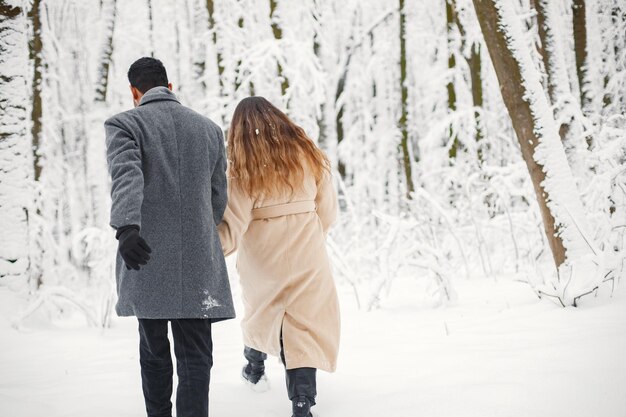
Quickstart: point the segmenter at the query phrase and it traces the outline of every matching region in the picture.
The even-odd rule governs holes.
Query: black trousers
[[[142,385],[148,417],[172,417],[172,405],[171,400],[173,380],[173,368],[168,337],[168,321],[171,322],[179,383],[177,389],[176,411],[178,417],[208,417],[208,397],[210,378],[210,372],[213,363],[212,352],[211,319],[139,319],[140,349],[140,358]]]
[[[290,369],[285,371],[287,390],[289,398],[292,401],[298,397],[303,396],[308,397],[313,406],[315,403],[315,398],[317,394],[316,389],[316,368],[303,367],[301,368]],[[252,366],[257,368],[262,367],[264,362],[267,358],[266,354],[245,345],[244,352],[244,356]],[[281,349],[281,360],[285,366],[285,362],[284,351]],[[282,349],[282,338],[281,340],[281,347]]]

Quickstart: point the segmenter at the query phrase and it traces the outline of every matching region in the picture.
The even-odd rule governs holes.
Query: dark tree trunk
[[[476,135],[475,138],[477,143],[481,141],[484,136],[481,119],[481,110],[483,106],[482,64],[481,51],[481,44],[477,42],[471,46],[470,56],[467,61],[470,71],[473,105],[475,110],[474,111]],[[484,157],[482,149],[479,144],[478,149],[478,159],[482,164]]]
[[[41,18],[40,12],[41,0],[34,0],[28,15],[33,29],[32,36],[29,42],[29,57],[33,65],[32,100],[32,111],[31,115],[32,125],[31,131],[32,135],[32,142],[34,169],[34,180],[39,181],[41,174],[40,148],[42,132],[42,116],[43,112],[42,101],[42,85],[43,59],[42,55]]]
[[[588,107],[590,100],[588,96],[587,85],[587,71],[586,67],[587,61],[587,42],[586,13],[585,0],[574,0],[572,5],[573,17],[573,29],[575,52],[575,56],[577,75],[580,94],[580,100],[581,108],[585,111]]]
[[[406,32],[406,18],[404,6],[404,0],[399,0],[400,30],[400,80],[401,102],[401,116],[398,124],[401,132],[401,139],[399,148],[407,189],[407,197],[411,199],[411,194],[414,190],[414,186],[412,178],[412,163],[409,150],[409,139],[407,122],[408,116],[408,99],[407,74]]]
[[[446,0],[445,4],[446,12],[447,45],[448,55],[448,71],[450,78],[447,84],[448,109],[449,115],[457,110],[456,98],[456,93],[454,81],[454,71],[456,67],[456,58],[453,41],[455,28],[457,24],[456,7],[455,0]],[[455,158],[459,149],[459,143],[451,123],[448,132],[448,143],[451,143],[449,150],[449,158]]]
[[[149,30],[149,34],[150,56],[154,58],[155,51],[154,34],[154,30],[153,7],[153,0],[147,0],[148,16]]]
[[[219,88],[220,96],[224,94],[223,74],[224,72],[223,58],[222,55],[219,51],[218,44],[218,37],[215,16],[214,0],[207,0],[207,5],[209,24],[209,30],[211,33],[211,39],[214,47],[216,51],[216,56],[217,70],[220,89]]]
[[[344,138],[344,131],[342,119],[344,110],[343,105],[340,105],[336,112],[335,122],[337,141],[338,146],[343,140]],[[335,103],[338,103],[340,98],[343,93],[346,79],[345,75],[347,75],[347,67],[344,75],[340,79],[338,83],[336,92],[335,97]],[[345,179],[346,175],[346,167],[344,162],[339,157],[338,166],[338,171],[341,177]]]
[[[278,6],[278,0],[269,0],[270,4],[270,18],[272,30],[274,37],[276,41],[280,41],[282,38],[282,30],[279,24],[278,20],[276,16],[276,10]],[[278,77],[281,83],[281,94],[285,97],[289,84],[288,80],[285,75],[281,64],[277,61],[277,69]]]

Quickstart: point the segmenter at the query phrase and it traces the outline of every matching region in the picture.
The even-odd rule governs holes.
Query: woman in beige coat
[[[264,360],[267,354],[280,356],[285,366],[288,392],[295,417],[310,417],[310,407],[315,404],[316,388],[315,374],[317,369],[333,372],[336,367],[340,329],[338,300],[325,245],[325,236],[337,214],[337,199],[331,180],[328,160],[299,126],[295,125],[286,115],[262,97],[250,97],[241,101],[234,113],[228,137],[229,175],[227,210],[218,229],[225,256],[238,251],[237,263],[245,311],[242,326],[247,364],[241,373],[250,384],[261,384],[264,380]]]

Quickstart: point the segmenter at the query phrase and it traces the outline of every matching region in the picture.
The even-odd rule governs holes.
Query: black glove
[[[119,244],[118,249],[122,258],[126,265],[127,269],[131,269],[139,270],[141,265],[146,265],[148,260],[150,259],[149,253],[151,253],[151,249],[144,239],[139,235],[139,231],[133,227],[128,227],[121,231],[118,236]]]

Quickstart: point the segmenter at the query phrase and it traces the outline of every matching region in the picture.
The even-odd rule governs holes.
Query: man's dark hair
[[[168,86],[168,79],[165,67],[161,61],[157,59],[149,57],[142,57],[133,63],[128,70],[128,78],[131,85],[139,90],[141,93],[145,93],[152,88],[159,86]]]

